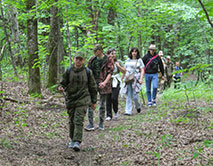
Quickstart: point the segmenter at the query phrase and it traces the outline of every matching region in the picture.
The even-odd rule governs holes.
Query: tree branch
[[[213,25],[206,10],[202,2],[200,1],[202,0],[198,0],[202,7],[204,11],[208,21],[211,26],[212,28],[213,26]]]

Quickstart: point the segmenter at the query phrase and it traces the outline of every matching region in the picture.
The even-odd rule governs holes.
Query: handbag
[[[127,76],[125,80],[125,83],[128,84],[133,83],[135,78],[134,74],[135,75],[134,71],[133,73],[132,73],[128,75]],[[134,68],[135,69],[136,69],[138,60],[137,59],[136,64]]]
[[[125,82],[127,84],[133,83],[134,81],[134,73],[130,74],[126,77]]]

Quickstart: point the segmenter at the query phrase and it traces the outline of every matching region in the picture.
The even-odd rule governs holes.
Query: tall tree
[[[29,90],[29,94],[41,94],[41,90],[40,75],[40,70],[38,64],[39,63],[38,58],[39,60],[38,53],[38,47],[37,30],[37,19],[31,14],[30,15],[27,21],[27,40],[29,59],[28,63],[29,67],[29,78],[28,82]],[[36,4],[36,0],[26,0],[26,8],[29,14],[30,13],[32,12],[32,10]]]
[[[7,44],[8,42],[8,47],[9,53],[11,60],[14,72],[16,76],[18,75],[17,72],[15,64],[14,55],[14,53],[12,49],[10,37],[7,31],[7,24],[8,26],[7,20],[4,15],[4,11],[2,6],[4,5],[1,4],[1,16],[3,23],[4,34],[6,39]],[[2,1],[0,0],[0,3],[2,3]]]
[[[56,84],[57,84],[58,62],[58,54],[59,44],[61,37],[59,19],[59,9],[56,5],[52,5],[50,11],[51,15],[50,24],[49,44],[49,63],[48,78],[47,87],[50,87]],[[55,0],[56,3],[59,0]]]
[[[8,16],[10,24],[9,23],[10,27],[12,36],[12,41],[11,43],[13,46],[14,59],[15,59],[16,65],[18,65],[22,67],[23,66],[21,54],[20,56],[20,44],[21,46],[20,39],[19,27],[18,18],[18,12],[16,7],[14,6],[9,6],[9,9]]]

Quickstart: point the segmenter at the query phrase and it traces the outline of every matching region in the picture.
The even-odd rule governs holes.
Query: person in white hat
[[[159,67],[162,74],[162,79],[164,79],[164,69],[163,64],[161,58],[157,55],[156,50],[156,46],[153,44],[152,43],[149,47],[149,51],[148,52],[142,59],[144,63],[145,67],[144,69],[145,71],[145,79],[147,94],[148,103],[148,107],[155,106],[156,106],[156,99],[158,84],[158,69]],[[152,86],[152,97],[151,94],[151,84]]]

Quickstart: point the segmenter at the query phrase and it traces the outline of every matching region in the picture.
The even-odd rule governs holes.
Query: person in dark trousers
[[[161,58],[157,55],[156,50],[156,46],[152,44],[151,44],[148,52],[142,59],[144,63],[145,67],[145,77],[146,87],[148,103],[148,107],[155,106],[156,106],[156,99],[158,84],[158,68],[160,68],[160,71],[162,75],[162,79],[164,80],[165,79],[164,74],[164,67]],[[152,97],[151,94],[151,83],[152,85]]]
[[[111,120],[113,116],[112,113],[112,108],[113,106],[114,114],[114,118],[118,118],[118,100],[120,88],[120,86],[122,82],[120,74],[120,72],[125,73],[125,69],[123,63],[119,60],[116,57],[116,50],[112,48],[107,51],[108,56],[109,56],[113,59],[114,69],[113,73],[111,77],[112,87],[112,93],[108,94],[107,97],[106,104],[107,116],[105,120],[107,121]]]
[[[166,66],[165,71],[166,75],[165,73],[166,77],[166,87],[170,88],[172,80],[173,74],[172,76],[174,66],[173,65],[172,60],[171,62],[171,58],[172,57],[168,56],[166,58]]]
[[[162,74],[159,68],[158,71],[158,91],[159,93],[163,93],[163,92],[165,89],[165,80],[162,79]],[[162,63],[163,63],[164,69],[165,71],[166,63],[166,59],[164,57],[163,51],[159,51],[159,53],[158,54],[161,59]]]
[[[178,72],[180,73],[177,73],[173,75],[174,79],[174,88],[177,89],[175,88],[179,89],[180,88],[180,84],[181,80],[182,72]],[[180,66],[180,62],[176,62],[175,71],[176,72],[182,70],[182,67]]]
[[[86,114],[87,109],[89,105],[94,109],[96,108],[97,96],[97,86],[92,71],[84,66],[85,57],[83,53],[79,52],[78,52],[74,58],[74,64],[69,68],[66,71],[63,75],[63,77],[59,87],[58,88],[59,91],[64,92],[65,90],[65,99],[67,110],[69,117],[69,133],[71,141],[70,140],[69,148],[73,148],[76,152],[80,150],[80,143],[82,142],[83,128],[84,118]]]
[[[114,69],[113,64],[113,59],[103,54],[103,49],[101,44],[96,44],[93,49],[95,57],[94,55],[89,61],[88,66],[92,71],[94,75],[97,84],[99,95],[100,93],[99,112],[99,130],[104,130],[104,120],[106,109],[106,100],[107,94],[113,93],[112,92],[112,90],[111,81],[110,81],[112,73]],[[93,118],[93,114],[94,108],[93,110],[90,106],[88,110],[88,115],[89,123],[85,128],[86,131],[91,131],[95,129],[94,127]]]

